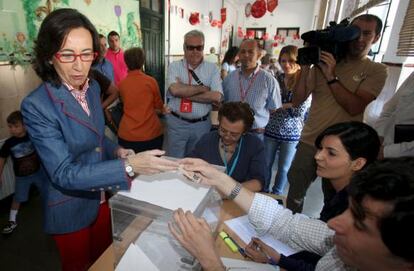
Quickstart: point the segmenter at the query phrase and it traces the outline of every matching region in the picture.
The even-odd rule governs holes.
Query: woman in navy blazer
[[[47,171],[49,177],[44,205],[45,215],[45,231],[53,236],[60,253],[63,270],[86,270],[111,243],[111,226],[109,209],[105,199],[105,191],[127,190],[135,173],[150,174],[177,168],[177,163],[158,157],[165,152],[156,150],[134,154],[132,150],[122,149],[104,136],[104,119],[100,103],[100,89],[96,81],[88,79],[89,70],[99,54],[98,34],[91,22],[84,15],[73,9],[60,9],[54,11],[47,16],[41,25],[35,47],[34,70],[44,82],[22,101],[22,110],[25,123],[32,141]]]

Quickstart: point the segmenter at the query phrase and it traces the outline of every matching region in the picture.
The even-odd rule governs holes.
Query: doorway
[[[163,1],[159,0],[148,0],[146,1],[140,1],[140,14],[142,38],[142,45],[146,55],[145,68],[145,73],[155,78],[159,86],[161,94],[161,97],[164,97],[164,29],[164,12]]]

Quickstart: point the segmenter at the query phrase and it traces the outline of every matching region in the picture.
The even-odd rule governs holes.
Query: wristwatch
[[[135,176],[135,174],[133,168],[130,164],[127,159],[124,159],[124,162],[125,170],[128,176],[131,177],[131,178]]]
[[[232,190],[230,194],[227,198],[231,200],[232,200],[240,193],[242,186],[239,182],[236,182],[236,184],[234,188]]]
[[[331,80],[327,81],[328,86],[329,85],[333,84],[337,82],[339,82],[339,78],[336,76]]]

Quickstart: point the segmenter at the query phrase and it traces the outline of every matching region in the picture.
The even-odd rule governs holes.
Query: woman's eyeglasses
[[[66,53],[56,53],[55,56],[61,63],[71,63],[75,62],[77,57],[79,57],[82,62],[91,62],[97,57],[98,53],[96,52],[91,52],[89,53],[76,54]]]

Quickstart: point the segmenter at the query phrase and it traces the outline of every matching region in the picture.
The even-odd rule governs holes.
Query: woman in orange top
[[[123,109],[124,113],[118,130],[119,144],[125,148],[129,148],[137,152],[154,149],[161,149],[163,142],[163,131],[161,123],[158,117],[157,113],[164,113],[163,104],[157,82],[154,78],[145,74],[142,69],[145,59],[145,55],[142,49],[137,47],[133,47],[125,51],[124,55],[124,59],[128,69],[128,74],[126,78],[119,83],[120,95],[124,104]]]

